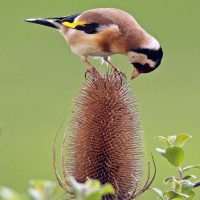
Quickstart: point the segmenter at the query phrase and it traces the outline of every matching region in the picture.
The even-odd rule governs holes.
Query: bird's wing
[[[34,23],[51,27],[53,28],[62,29],[63,26],[69,28],[79,30],[84,32],[88,34],[94,34],[98,32],[102,31],[106,28],[111,25],[113,25],[114,24],[110,21],[106,23],[105,21],[105,19],[103,23],[96,22],[99,21],[94,19],[97,18],[98,18],[98,14],[93,13],[93,15],[88,17],[87,16],[85,20],[81,19],[83,16],[85,19],[85,14],[84,13],[80,14],[75,14],[67,16],[61,17],[57,17],[39,18],[33,18],[27,19],[24,21]]]
[[[115,27],[118,27],[119,31],[124,35],[125,35],[130,32],[132,32],[133,29],[140,29],[140,28],[135,19],[129,14],[128,13],[118,9],[112,8],[96,8],[98,9],[94,9],[88,10],[82,13],[78,16],[76,18],[74,21],[77,22],[75,21],[87,22],[87,24],[92,24],[92,27],[98,32],[99,30],[102,31],[102,27],[105,27],[105,29],[109,26],[111,25]],[[100,29],[98,28],[101,27]]]
[[[52,18],[45,18],[48,20],[52,20],[69,28],[70,28],[82,31],[88,34],[94,34],[99,32],[102,31],[108,27],[115,25],[115,29],[118,25],[112,20],[114,19],[104,16],[104,13],[100,13],[96,12],[95,11],[94,9],[82,13],[80,14],[76,14],[64,17]]]

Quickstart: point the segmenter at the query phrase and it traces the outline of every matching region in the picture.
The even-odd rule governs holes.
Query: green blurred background
[[[164,52],[164,59],[159,69],[150,74],[142,76],[135,80],[129,81],[137,97],[138,107],[143,123],[143,129],[145,133],[145,147],[147,152],[147,159],[153,151],[157,162],[158,174],[154,186],[163,188],[161,179],[175,173],[175,169],[168,164],[165,160],[155,153],[155,147],[161,144],[154,139],[159,135],[171,135],[185,132],[193,136],[193,139],[186,144],[187,151],[185,164],[200,164],[199,150],[200,135],[199,130],[200,108],[200,68],[199,64],[200,52],[200,11],[200,1],[196,0],[191,1],[185,0],[168,1],[152,0],[125,0],[121,1],[107,0],[96,1],[92,0],[54,0],[42,1],[36,0],[32,1],[28,0],[11,1],[1,0],[0,15],[1,22],[0,35],[0,127],[1,131],[0,140],[0,184],[11,187],[21,192],[25,192],[28,180],[35,178],[55,180],[54,173],[52,167],[51,151],[52,141],[62,120],[69,121],[74,99],[77,95],[81,84],[84,80],[85,67],[76,55],[72,54],[61,35],[53,29],[37,25],[25,23],[23,19],[34,17],[52,17],[78,13],[88,9],[99,7],[114,7],[122,9],[133,15],[146,30],[157,38],[161,42]],[[113,61],[130,77],[132,68],[125,57],[114,56]],[[155,199],[155,195],[151,192],[147,192],[141,199]],[[92,61],[100,70],[105,71],[107,66],[101,66],[96,61]],[[200,178],[200,171],[195,172]],[[199,195],[194,199],[200,199]]]

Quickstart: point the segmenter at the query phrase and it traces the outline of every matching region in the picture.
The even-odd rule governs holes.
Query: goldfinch
[[[82,13],[63,17],[47,18],[35,18],[27,19],[24,21],[44,25],[57,29],[64,37],[68,43],[73,53],[77,54],[86,65],[87,63],[89,71],[95,71],[95,69],[88,60],[88,56],[101,57],[109,64],[111,65],[114,70],[117,67],[110,61],[109,56],[116,54],[119,54],[127,56],[130,62],[134,67],[132,78],[136,78],[140,73],[148,73],[156,69],[160,65],[163,55],[162,49],[158,41],[144,30],[131,15],[124,11],[114,8],[99,8],[88,10]]]

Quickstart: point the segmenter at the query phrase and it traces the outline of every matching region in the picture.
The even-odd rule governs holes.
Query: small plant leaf
[[[186,194],[190,197],[186,199],[188,200],[192,200],[195,196],[195,192],[191,190],[191,191]]]
[[[194,179],[198,178],[194,175],[187,175],[182,179],[184,180],[188,180],[192,178]]]
[[[97,191],[95,192],[94,192],[88,195],[83,199],[85,200],[101,200],[101,194]]]
[[[108,194],[114,194],[115,192],[113,186],[110,184],[106,184],[102,186],[102,191],[101,192],[102,196]]]
[[[167,138],[162,136],[160,136],[156,137],[156,138],[165,143],[169,146],[170,146],[170,144]]]
[[[182,169],[183,173],[184,172],[188,170],[193,169],[195,168],[200,169],[200,165],[190,165],[192,166],[188,166]]]
[[[156,151],[161,154],[161,155],[165,157],[166,150],[165,152],[165,150],[160,148],[156,148]]]
[[[112,185],[111,184],[107,184],[103,185],[99,182],[101,181],[91,179],[87,179],[85,183],[79,183],[72,177],[71,176],[69,180],[71,185],[72,186],[74,191],[77,198],[77,199],[82,200],[101,200],[103,195],[114,194],[114,189]]]
[[[164,200],[164,196],[162,191],[158,188],[150,188],[156,193],[157,193],[160,199]]]
[[[193,190],[195,184],[187,180],[185,180],[182,185],[182,193],[183,193],[189,196],[188,200],[192,200],[194,198],[195,194]]]
[[[173,181],[172,182],[172,188],[171,188],[174,192],[181,193],[182,191],[182,184],[179,180],[175,180]]]
[[[181,134],[177,136],[174,144],[178,146],[183,147],[186,142],[189,138],[191,138],[193,137],[187,134]]]
[[[185,194],[179,193],[172,191],[168,191],[167,194],[168,199],[170,200],[175,199],[180,199],[178,198],[182,199],[180,198],[186,199],[184,198],[189,198],[189,196]]]
[[[165,156],[167,159],[172,165],[177,167],[181,165],[184,159],[184,152],[182,148],[177,146],[172,146],[174,147],[168,147],[166,150]]]
[[[9,188],[5,187],[0,187],[0,200],[20,200],[20,196],[14,191]]]
[[[163,182],[166,184],[169,182],[171,182],[177,179],[173,176],[171,177],[169,177],[165,178]]]
[[[182,184],[182,190],[185,194],[186,193],[190,192],[193,188],[195,184],[189,181],[190,180],[185,180]]]
[[[176,137],[176,135],[171,135],[173,136],[168,136],[168,138],[167,138],[169,143],[171,144],[169,145],[174,145],[176,140],[177,135]]]

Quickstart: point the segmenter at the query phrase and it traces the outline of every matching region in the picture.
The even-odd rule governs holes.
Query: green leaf
[[[96,192],[95,192],[86,196],[84,199],[85,200],[101,200],[101,195],[98,191]]]
[[[161,154],[161,155],[165,157],[166,150],[165,152],[165,150],[160,148],[156,148],[156,151]]]
[[[31,186],[28,189],[28,193],[30,197],[34,200],[47,199],[54,199],[59,196],[59,193],[57,185],[54,182],[46,180],[30,180],[29,185]]]
[[[103,185],[97,180],[87,179],[85,183],[79,183],[72,177],[70,177],[69,180],[72,187],[75,193],[77,199],[80,200],[101,200],[102,198],[102,196],[109,194],[114,194],[114,189],[111,184],[107,184]]]
[[[114,194],[115,192],[113,186],[110,184],[105,184],[104,186],[103,184],[102,191],[101,192],[102,196],[108,194]]]
[[[169,145],[174,145],[176,140],[177,135],[176,137],[176,135],[171,135],[173,136],[168,136],[168,138],[167,138],[169,143],[171,144]]]
[[[195,192],[191,190],[191,191],[186,194],[190,197],[186,199],[188,200],[192,200],[195,196]]]
[[[184,180],[182,183],[182,192],[187,193],[191,191],[193,189],[195,184],[191,182],[188,180]]]
[[[182,179],[184,180],[188,180],[192,178],[196,179],[197,177],[194,175],[187,175]]]
[[[0,199],[3,200],[20,200],[20,197],[16,192],[9,188],[5,187],[0,187]]]
[[[180,198],[186,199],[184,198],[189,198],[189,196],[185,194],[179,193],[172,191],[168,191],[167,194],[167,198],[168,196],[169,200]]]
[[[150,188],[156,193],[157,193],[160,199],[164,200],[164,196],[162,191],[158,188]]]
[[[177,180],[175,180],[171,182],[172,184],[172,188],[171,188],[174,192],[181,193],[182,191],[182,185],[181,181]]]
[[[184,172],[188,170],[193,169],[195,168],[200,169],[200,165],[190,165],[192,166],[188,166],[182,169],[183,173]]]
[[[162,136],[157,136],[159,137],[155,137],[157,138],[161,141],[165,143],[169,146],[170,144],[167,138]]]
[[[189,138],[191,138],[193,137],[187,134],[181,134],[176,137],[174,145],[176,145],[182,147],[183,147],[186,142]]]
[[[173,176],[171,177],[169,177],[165,178],[163,182],[166,184],[169,182],[171,182],[175,180],[178,180]]]
[[[167,159],[172,165],[177,167],[181,165],[184,159],[184,152],[182,148],[177,146],[172,146],[174,147],[168,147],[166,150],[165,156]]]

